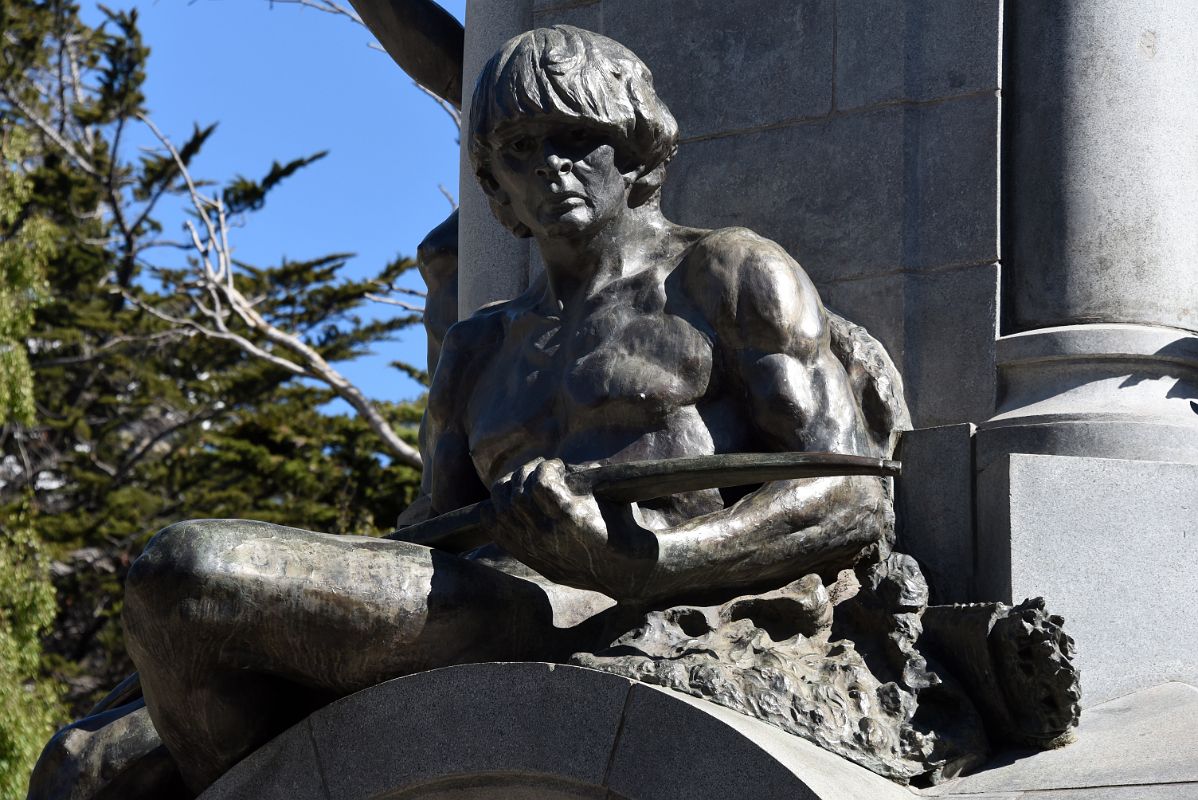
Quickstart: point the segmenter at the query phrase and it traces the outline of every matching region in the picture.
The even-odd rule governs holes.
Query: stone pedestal
[[[399,678],[357,693],[322,709],[246,758],[205,792],[199,800],[471,800],[665,800],[918,800],[921,796],[981,800],[1186,800],[1198,792],[1198,737],[1189,721],[1198,711],[1198,689],[1180,684],[1167,684],[1093,709],[1082,721],[1080,743],[1052,752],[1002,754],[983,772],[921,791],[899,786],[807,742],[710,703],[604,673],[568,666],[529,663],[465,665]]]
[[[200,800],[366,800],[371,797],[418,800],[724,800],[746,797],[762,800],[912,800],[911,792],[798,738],[715,705],[605,673],[570,666],[526,663],[464,665],[391,680],[321,709],[244,760],[202,795]]]
[[[1198,464],[1186,464],[1014,453],[991,462],[979,474],[977,559],[976,594],[1015,602],[1038,594],[1052,599],[1051,610],[1066,617],[1068,630],[1078,644],[1077,662],[1082,672],[1083,704],[1088,706],[1171,680],[1198,685],[1198,634],[1189,617],[1198,605],[1198,585],[1194,578],[1194,564],[1198,562]]]
[[[1055,750],[1038,752],[1016,751],[999,754],[984,770],[924,791],[923,796],[969,800],[1191,800],[1198,795],[1198,733],[1191,721],[1198,712],[1198,689],[1182,683],[1167,683],[1094,706],[1083,714],[1076,743]]]

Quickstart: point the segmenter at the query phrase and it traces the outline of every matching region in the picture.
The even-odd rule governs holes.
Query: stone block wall
[[[700,227],[747,226],[783,244],[811,275],[828,305],[864,325],[883,341],[905,374],[915,425],[922,427],[986,419],[994,410],[999,284],[999,147],[1001,0],[906,0],[898,3],[869,0],[654,0],[531,0],[534,25],[569,24],[601,32],[631,47],[654,71],[658,92],[679,119],[683,141],[667,178],[663,207],[671,220]]]

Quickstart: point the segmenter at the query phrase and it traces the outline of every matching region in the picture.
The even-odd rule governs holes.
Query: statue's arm
[[[846,371],[831,350],[826,318],[817,291],[805,273],[779,245],[744,231],[719,232],[708,245],[707,262],[693,273],[706,289],[705,310],[717,332],[724,359],[747,402],[748,418],[761,450],[820,451],[877,455],[869,439]],[[650,596],[667,596],[693,586],[735,587],[795,578],[814,572],[833,573],[851,565],[865,548],[889,534],[889,513],[881,479],[869,477],[841,477],[768,483],[725,510],[690,520],[657,534],[657,560],[642,592]]]
[[[422,477],[421,498],[414,504],[428,509],[422,516],[427,518],[483,500],[488,496],[488,491],[479,478],[470,455],[468,439],[464,424],[465,409],[473,389],[472,377],[476,372],[478,359],[488,352],[488,321],[477,317],[453,325],[448,331],[429,393],[428,403],[421,427],[421,451],[427,455]]]
[[[507,541],[507,548],[544,575],[563,583],[600,591],[621,600],[646,601],[679,597],[695,591],[738,588],[785,581],[813,572],[833,573],[852,565],[863,550],[889,533],[887,502],[880,479],[865,477],[825,478],[769,483],[724,510],[694,518],[666,530],[650,530],[639,523],[631,507],[602,504],[589,496],[572,496],[559,476],[560,462],[547,461],[528,464],[491,493],[497,504],[524,517],[525,529],[554,532],[535,541]],[[778,246],[743,230],[706,244],[708,250],[686,277],[717,335],[729,379],[745,399],[744,410],[762,450],[817,450],[867,454],[870,450],[845,370],[830,350],[825,317],[815,289],[797,264]]]

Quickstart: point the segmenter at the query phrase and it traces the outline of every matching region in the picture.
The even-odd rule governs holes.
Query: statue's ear
[[[509,196],[487,171],[481,171],[476,174],[480,184],[487,197],[493,214],[501,224],[519,238],[527,238],[532,236],[531,230],[521,222],[517,218],[512,210]]]
[[[666,164],[662,163],[653,169],[633,176],[628,201],[630,207],[635,208],[645,204],[657,196],[664,181]]]

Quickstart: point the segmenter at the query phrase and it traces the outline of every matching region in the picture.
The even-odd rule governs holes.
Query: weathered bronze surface
[[[749,486],[779,480],[848,475],[898,476],[901,467],[897,461],[861,456],[818,452],[814,453],[741,453],[614,463],[567,469],[564,480],[575,494],[591,494],[600,500],[629,503],[653,500],[684,492]],[[490,543],[483,515],[491,512],[491,502],[484,500],[400,529],[390,534],[386,538],[460,552]]]
[[[521,297],[485,308],[445,333],[425,419],[423,499],[404,519],[408,525],[477,503],[488,544],[463,555],[400,541],[331,536],[252,522],[214,520],[179,523],[157,535],[129,573],[125,609],[128,646],[139,668],[148,716],[190,790],[196,793],[277,732],[333,699],[394,676],[444,665],[487,660],[568,660],[667,685],[766,719],[899,781],[936,778],[980,762],[990,735],[1013,734],[992,721],[1013,700],[978,678],[1004,673],[1003,653],[1028,670],[1016,702],[1034,700],[1055,709],[1015,721],[1024,741],[1058,742],[1076,722],[1076,686],[1059,620],[1038,607],[988,606],[986,620],[950,610],[928,616],[962,654],[956,681],[920,651],[928,590],[914,560],[893,553],[892,487],[880,467],[909,423],[898,376],[884,349],[863,330],[826,310],[806,273],[781,247],[745,229],[702,230],[680,226],[663,217],[658,194],[679,135],[673,116],[655,95],[649,70],[629,50],[597,34],[561,26],[526,33],[505,45],[479,77],[466,133],[475,170],[498,218],[517,235],[535,239],[546,270]],[[732,488],[725,480],[606,498],[575,476],[574,468],[733,454],[830,451],[874,463],[874,474],[824,474]]]

